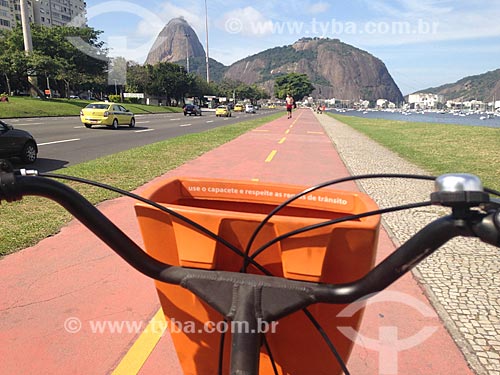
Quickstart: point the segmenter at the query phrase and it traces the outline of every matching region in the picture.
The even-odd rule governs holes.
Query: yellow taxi
[[[132,128],[135,127],[135,119],[134,114],[121,105],[121,104],[109,102],[95,102],[89,104],[80,111],[80,120],[87,128],[91,128],[94,125],[105,125],[116,129],[121,125],[126,125]]]
[[[244,110],[245,109],[243,104],[236,104],[234,107],[234,111],[237,112],[243,112]]]
[[[226,105],[219,105],[216,109],[216,117],[231,117],[231,112],[230,108]]]

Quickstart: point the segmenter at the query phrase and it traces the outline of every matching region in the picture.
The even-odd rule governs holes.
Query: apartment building
[[[61,26],[67,24],[75,17],[85,12],[86,8],[86,4],[84,0],[28,0],[29,15],[31,22],[46,26]],[[20,0],[0,0],[0,29],[12,29],[20,20]]]
[[[430,93],[418,93],[416,94],[410,94],[408,101],[411,107],[414,108],[426,109],[433,108],[437,108],[438,104],[444,104],[444,96]]]
[[[20,7],[19,3],[12,0],[0,0],[0,30],[5,29],[11,29],[16,24],[15,9],[16,4],[18,9],[20,14]]]
[[[36,0],[35,2],[38,6],[39,10],[35,12],[35,22],[42,25],[49,26],[61,26],[70,22],[73,18],[78,16],[85,12],[86,4],[84,0]]]

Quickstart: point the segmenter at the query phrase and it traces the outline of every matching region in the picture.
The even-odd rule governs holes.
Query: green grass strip
[[[34,98],[20,97],[9,97],[9,102],[0,102],[0,118],[36,117],[76,116],[78,116],[81,109],[91,102],[87,100],[71,99],[53,99],[43,100]],[[125,103],[124,106],[135,114],[175,112],[182,112],[182,108],[159,106],[152,106],[136,104],[129,104]]]
[[[487,127],[442,124],[399,121],[379,119],[369,119],[357,117],[329,114],[333,117],[356,130],[366,135],[383,146],[395,152],[405,159],[435,175],[447,173],[471,173],[480,177],[486,187],[500,190],[500,129]]]
[[[109,184],[130,191],[175,168],[259,126],[282,116],[281,112],[272,115],[217,128],[200,133],[186,135],[118,153],[56,171],[58,173],[81,177]],[[9,204],[3,202],[0,208],[0,255],[4,256],[37,243],[42,239],[54,234],[71,219],[70,215],[61,207],[47,199],[35,197],[27,197],[21,201]],[[115,193],[89,186],[70,183],[76,189],[94,204],[117,197]]]

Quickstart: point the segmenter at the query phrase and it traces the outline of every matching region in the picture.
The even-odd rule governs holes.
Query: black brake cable
[[[179,213],[146,198],[122,189],[110,185],[82,178],[72,176],[49,173],[39,173],[38,175],[42,177],[61,179],[85,184],[109,190],[142,202],[174,216],[202,232],[206,235],[221,243],[239,256],[244,258],[245,254],[243,252],[223,238],[212,232],[203,226]],[[218,367],[218,374],[222,375],[224,351],[225,331],[221,335],[219,344]],[[271,272],[255,261],[250,259],[249,262],[260,270],[260,271],[269,276],[273,276]],[[269,348],[268,352],[274,369],[276,368],[272,354]],[[278,375],[277,370],[275,370],[275,375]]]
[[[174,216],[184,221],[217,241],[219,241],[239,256],[245,259],[245,254],[227,241],[204,227],[188,218],[153,201],[130,192],[110,185],[82,178],[72,176],[49,173],[39,173],[38,176],[66,180],[82,183],[112,191],[117,193],[134,199],[150,205]],[[307,309],[303,309],[306,315],[320,333],[342,368],[346,375],[350,375],[344,362],[333,344],[317,321]],[[220,339],[219,346],[218,373],[221,374],[223,366],[224,348],[225,334],[222,334]],[[248,261],[266,275],[271,276],[275,276],[253,259],[249,259]],[[266,349],[269,355],[275,374],[278,374],[275,362],[270,348],[266,339]]]
[[[406,210],[408,209],[424,207],[432,205],[432,202],[426,201],[427,202],[422,202],[403,205],[381,209],[367,212],[359,214],[346,216],[336,219],[330,220],[307,226],[288,232],[269,241],[256,250],[249,258],[253,260],[261,253],[274,244],[282,240],[308,231],[348,221],[358,220],[365,217],[400,211]]]
[[[302,311],[304,312],[306,316],[310,321],[322,337],[324,342],[325,342],[335,357],[342,370],[345,375],[350,375],[350,373],[345,362],[338,351],[326,332],[309,310],[305,307]]]
[[[351,221],[365,217],[404,210],[408,209],[428,206],[432,204],[430,201],[428,202],[422,202],[377,210],[355,215],[348,216],[333,220],[327,221],[304,227],[289,232],[277,237],[265,244],[254,252],[250,257],[253,261],[262,252],[274,244],[286,238],[309,231],[323,227],[347,221]],[[350,373],[345,362],[326,332],[317,320],[307,308],[303,308],[302,310],[306,316],[320,334],[341,368],[345,375],[350,375]],[[270,348],[267,348],[268,352],[271,353]],[[273,360],[271,356],[269,357]]]
[[[271,241],[266,244],[249,257],[247,252],[250,248],[255,238],[264,225],[278,212],[290,203],[304,195],[324,187],[338,183],[360,179],[379,178],[408,178],[426,180],[433,180],[436,178],[429,176],[407,175],[400,174],[396,175],[385,174],[353,176],[326,182],[312,187],[304,191],[289,199],[273,210],[260,224],[254,232],[244,253],[223,238],[217,235],[199,224],[184,216],[157,203],[130,192],[105,184],[85,179],[70,176],[47,173],[40,173],[39,176],[63,179],[83,183],[102,188],[130,197],[152,206],[170,214],[191,225],[213,239],[220,242],[239,256],[243,258],[246,266],[252,264],[267,276],[274,276],[273,274],[254,260],[257,255],[273,244],[291,236],[325,226],[349,220],[356,220],[355,216],[364,217],[389,212],[393,212],[398,210],[398,208],[380,210],[352,216],[321,223],[290,232],[281,236],[275,241]],[[303,311],[320,334],[331,351],[336,358],[345,375],[350,374],[343,360],[328,336],[319,323],[309,311],[305,307]],[[219,372],[222,371],[224,336],[222,334],[219,350]],[[272,364],[275,374],[277,374],[277,369],[269,346],[264,335],[264,343]],[[494,190],[485,188],[486,192],[500,196],[500,193]],[[411,205],[407,206],[399,206],[399,210],[402,210],[420,206]],[[428,205],[429,201],[420,205]]]
[[[85,184],[109,190],[145,203],[174,216],[199,230],[206,235],[221,243],[241,257],[246,256],[243,252],[223,238],[212,232],[203,226],[179,213],[178,213],[151,200],[130,192],[110,185],[82,178],[72,176],[49,173],[39,173],[38,175],[42,177],[61,179]],[[218,367],[218,374],[222,375],[224,351],[225,331],[221,335],[219,344]],[[273,276],[272,273],[257,262],[253,260],[248,261],[255,266],[266,275]],[[269,348],[268,352],[274,369],[276,368],[272,354]],[[275,375],[278,375],[277,370],[275,370]]]
[[[268,342],[265,333],[262,333],[262,337],[263,343],[270,360],[271,364],[273,368],[274,375],[279,375],[277,367],[276,368],[276,363],[273,356]]]
[[[365,174],[363,175],[351,176],[332,180],[321,183],[306,189],[283,202],[269,213],[259,224],[252,234],[247,244],[245,251],[245,257],[243,257],[243,265],[242,270],[244,273],[248,265],[248,259],[250,259],[249,254],[251,247],[257,236],[268,221],[281,210],[297,199],[324,187],[330,186],[344,182],[353,181],[363,179],[388,178],[401,178],[423,180],[429,180],[431,181],[436,179],[436,177],[432,176],[409,174]]]
[[[306,189],[285,201],[270,212],[259,224],[248,241],[243,259],[243,266],[240,272],[246,273],[249,264],[248,259],[255,260],[256,256],[277,242],[288,237],[310,230],[325,226],[350,220],[355,220],[360,218],[393,211],[385,211],[366,213],[358,215],[352,215],[333,222],[332,221],[323,223],[321,226],[314,226],[305,228],[301,231],[294,231],[283,235],[265,244],[250,256],[249,253],[252,245],[257,235],[268,221],[282,209],[301,197],[321,188],[344,182],[362,179],[387,178],[409,178],[423,180],[435,180],[434,176],[426,176],[409,174],[372,174],[368,175],[363,175],[346,177],[325,182]],[[350,375],[345,363],[341,357],[335,346],[319,323],[307,308],[303,308],[303,312],[320,334],[339,364],[345,375]],[[398,208],[402,210],[414,207],[404,207]],[[274,368],[274,363],[272,357],[271,358]],[[271,352],[269,346],[267,351]]]
[[[232,244],[203,226],[179,213],[144,197],[116,187],[102,183],[82,178],[72,176],[49,173],[39,173],[39,176],[67,180],[90,185],[112,191],[117,193],[137,200],[152,206],[177,218],[192,226],[194,228],[224,245],[240,257],[244,258],[245,255],[242,251]],[[262,272],[269,276],[273,276],[270,272],[257,262],[249,259],[250,262]]]
[[[483,190],[488,193],[491,194],[495,195],[499,197],[500,197],[500,191],[499,191],[492,189],[488,188],[484,188]]]
[[[226,331],[224,330],[223,329],[220,336],[219,345],[218,365],[218,375],[224,375],[222,374],[223,368],[224,348],[225,337]],[[227,319],[223,319],[223,321],[227,323]]]

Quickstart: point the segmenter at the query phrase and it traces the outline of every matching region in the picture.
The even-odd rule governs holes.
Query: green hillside
[[[482,74],[466,77],[454,83],[452,83],[419,91],[422,93],[424,92],[444,95],[446,100],[472,100],[491,101],[495,99],[500,100],[500,69],[499,69]]]

